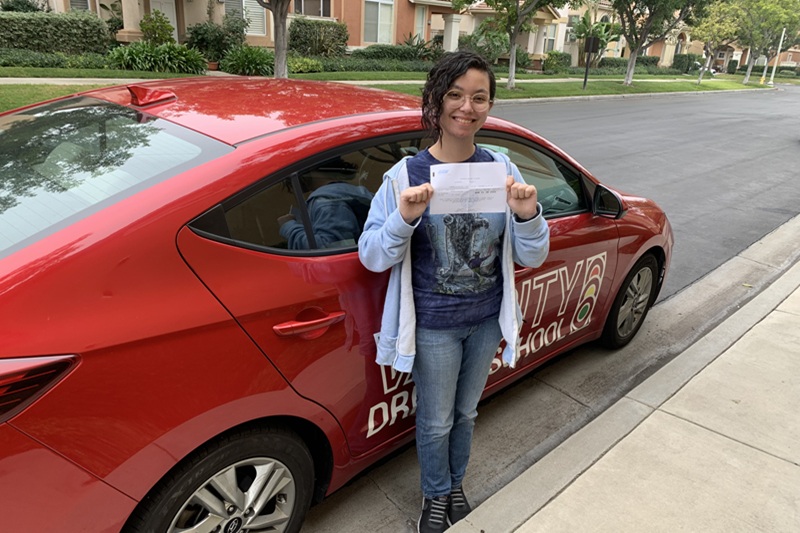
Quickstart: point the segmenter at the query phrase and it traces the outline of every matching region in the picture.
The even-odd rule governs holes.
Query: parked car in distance
[[[236,77],[173,79],[94,90],[0,114],[0,491],[6,531],[168,533],[192,531],[297,532],[310,505],[338,489],[367,466],[413,439],[415,402],[412,378],[375,364],[374,335],[378,330],[388,274],[367,272],[357,258],[357,241],[370,202],[387,168],[431,144],[420,124],[419,98],[341,84]],[[490,117],[476,141],[510,156],[528,182],[536,185],[551,232],[551,252],[541,268],[516,268],[516,288],[525,319],[520,335],[521,361],[512,369],[496,358],[484,393],[488,395],[524,376],[546,360],[591,340],[618,348],[633,339],[662,285],[669,266],[673,239],[668,219],[654,202],[608,188],[563,151],[532,132],[504,120]],[[315,222],[314,203],[334,202],[339,232]]]

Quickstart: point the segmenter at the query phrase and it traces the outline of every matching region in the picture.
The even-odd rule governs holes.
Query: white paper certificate
[[[430,178],[434,192],[430,204],[430,214],[483,213],[505,212],[507,195],[506,191],[507,169],[503,162],[480,162],[478,163],[461,163],[432,165]]]

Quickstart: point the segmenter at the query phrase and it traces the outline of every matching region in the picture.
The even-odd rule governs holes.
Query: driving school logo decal
[[[530,323],[530,332],[519,337],[519,349],[521,360],[581,330],[590,324],[601,288],[606,266],[607,256],[604,252],[576,262],[571,269],[566,266],[539,275],[522,283],[518,291],[518,298],[523,314]],[[558,310],[553,321],[548,323],[542,323],[545,316],[545,306],[555,293],[560,296]],[[495,372],[504,366],[499,355],[503,353],[498,348],[498,355],[493,363],[491,373]],[[552,310],[548,309],[548,316],[552,316]],[[565,319],[570,321],[565,325]]]

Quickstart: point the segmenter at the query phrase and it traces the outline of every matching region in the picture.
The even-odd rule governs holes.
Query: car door
[[[374,335],[379,329],[389,272],[373,273],[363,267],[358,258],[356,244],[373,195],[380,186],[384,172],[404,156],[418,152],[420,133],[400,139],[378,139],[330,152],[291,170],[264,177],[263,181],[214,208],[188,225],[179,235],[179,247],[189,265],[244,328],[297,393],[326,407],[336,418],[346,433],[351,453],[357,456],[401,437],[412,428],[415,405],[412,378],[376,364]]]
[[[483,132],[476,140],[480,145],[505,154],[516,164],[526,182],[536,186],[539,199],[550,229],[550,251],[544,264],[535,269],[516,266],[516,283],[517,295],[523,315],[523,322],[520,334],[520,369],[534,365],[581,342],[602,328],[605,318],[598,310],[609,296],[617,258],[618,234],[615,220],[593,215],[590,208],[592,183],[573,166],[554,153],[534,142],[501,133]],[[504,366],[498,354],[492,368],[489,385],[498,384],[515,372]]]

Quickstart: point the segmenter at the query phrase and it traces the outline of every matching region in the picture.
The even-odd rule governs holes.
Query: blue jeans
[[[477,415],[477,405],[487,380],[491,364],[502,337],[498,320],[493,318],[474,326],[455,329],[433,330],[418,327],[416,331],[416,355],[412,373],[417,395],[416,426],[416,444],[421,473],[421,488],[425,498],[449,495],[452,489],[461,487],[469,458],[475,419]]]

